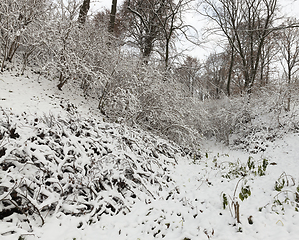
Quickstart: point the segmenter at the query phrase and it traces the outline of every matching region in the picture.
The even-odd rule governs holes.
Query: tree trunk
[[[169,49],[170,39],[168,38],[166,38],[165,51],[165,68],[168,69],[169,61]]]
[[[83,25],[85,24],[88,12],[90,8],[90,0],[84,0],[82,6],[81,4],[78,20],[78,22]]]
[[[231,95],[230,90],[230,86],[232,74],[234,61],[234,49],[232,46],[231,51],[231,58],[229,70],[228,74],[227,89],[227,93],[228,97]]]
[[[290,85],[291,85],[292,74],[292,70],[290,58],[289,56],[288,63],[288,73],[287,88],[288,88],[287,93],[287,106],[285,110],[288,112],[290,111],[291,99],[291,89]]]
[[[112,0],[112,4],[111,8],[110,19],[109,23],[108,30],[110,33],[113,33],[114,29],[115,22],[116,10],[117,4],[117,0]]]
[[[149,35],[150,36],[146,36],[145,41],[145,46],[142,53],[143,61],[145,65],[148,65],[149,59],[153,49],[153,40],[154,42],[153,36]]]
[[[62,91],[62,87],[66,84],[67,80],[63,75],[61,71],[59,78],[59,84],[57,86],[60,91]]]

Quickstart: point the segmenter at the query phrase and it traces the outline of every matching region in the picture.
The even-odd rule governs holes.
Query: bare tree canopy
[[[154,51],[159,53],[166,66],[168,65],[170,56],[170,50],[175,48],[173,41],[177,38],[180,33],[187,37],[187,31],[192,27],[184,22],[183,17],[184,11],[189,7],[189,3],[193,0],[181,0],[177,1],[169,0],[126,0],[123,5],[121,10],[122,16],[127,25],[129,42],[136,46],[140,51],[145,63],[148,63],[149,58]]]
[[[273,30],[276,15],[278,10],[277,5],[277,0],[216,0],[202,0],[200,6],[199,12],[216,23],[227,39],[230,45],[240,58],[244,80],[244,90],[250,92],[255,82],[260,63],[262,50],[268,36]]]

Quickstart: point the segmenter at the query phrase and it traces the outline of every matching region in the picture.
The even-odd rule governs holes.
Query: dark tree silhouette
[[[79,23],[84,24],[85,24],[88,12],[90,8],[90,0],[84,0],[82,6],[81,4],[79,14],[78,21]]]

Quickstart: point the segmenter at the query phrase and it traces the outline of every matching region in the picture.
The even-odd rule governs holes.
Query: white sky
[[[95,0],[91,1],[91,7],[93,8],[97,8],[101,9],[105,8],[110,10],[111,8],[112,0]],[[120,6],[123,2],[123,0],[117,0],[117,5]]]

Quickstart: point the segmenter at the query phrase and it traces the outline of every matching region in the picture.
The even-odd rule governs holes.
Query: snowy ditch
[[[57,101],[63,101],[63,96],[53,94],[51,83],[44,81],[37,84],[34,79],[13,78],[9,76],[0,81],[0,190],[0,239],[8,240],[23,239],[29,240],[34,239],[50,240],[55,239],[75,240],[82,239],[131,239],[168,239],[172,240],[221,239],[260,239],[264,240],[281,239],[297,239],[299,235],[299,182],[298,153],[299,139],[298,133],[289,133],[278,139],[271,139],[263,144],[268,146],[261,152],[235,150],[207,141],[202,143],[202,156],[200,160],[186,155],[179,146],[138,129],[105,122],[96,117],[91,117],[74,113],[71,105],[62,109]],[[82,102],[80,114],[85,110]],[[51,114],[51,110],[54,106],[55,114]],[[43,114],[40,110],[44,110],[48,114]]]
[[[131,239],[132,234],[154,238],[179,239],[198,239],[202,237],[209,239],[224,239],[218,226],[227,225],[235,233],[241,234],[252,226],[256,226],[261,213],[273,215],[278,219],[274,224],[284,226],[286,221],[279,218],[287,213],[293,215],[291,219],[298,221],[299,195],[298,178],[284,171],[275,179],[265,180],[269,168],[276,167],[277,163],[261,157],[257,160],[252,157],[231,162],[229,154],[214,154],[208,151],[201,159],[193,160],[185,156],[179,147],[145,133],[137,129],[129,129],[124,126],[91,120],[84,120],[56,117],[51,115],[40,117],[25,114],[17,115],[7,110],[1,109],[0,145],[0,205],[1,235],[6,238],[20,236],[20,239],[46,238],[39,230],[46,228],[54,219],[65,227],[70,220],[77,231],[82,231],[64,239],[79,239],[82,234],[91,231],[92,226],[101,227],[101,231],[113,233],[116,239]],[[266,187],[273,193],[265,195]],[[117,220],[126,218],[135,220]],[[259,225],[256,234],[261,230]]]

